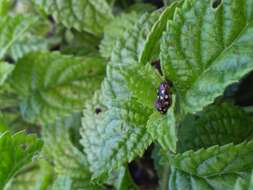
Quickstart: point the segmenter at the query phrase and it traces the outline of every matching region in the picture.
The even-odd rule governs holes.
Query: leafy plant
[[[253,0],[185,0],[171,1],[113,0],[42,0],[23,1],[0,0],[0,175],[0,189],[35,190],[100,190],[105,189],[129,190],[146,189],[179,190],[251,190],[253,186],[253,117],[253,97],[251,85],[253,81]]]

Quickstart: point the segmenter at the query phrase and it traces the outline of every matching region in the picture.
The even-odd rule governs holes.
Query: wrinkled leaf
[[[20,106],[23,117],[29,121],[42,123],[55,121],[56,117],[62,117],[68,114],[81,110],[85,101],[92,95],[94,90],[100,86],[100,81],[102,81],[104,73],[104,67],[103,60],[98,57],[74,57],[65,55],[55,52],[51,53],[43,52],[38,52],[34,53],[31,53],[19,60],[11,76],[11,83],[21,98]]]
[[[45,10],[48,14],[52,15],[57,22],[62,23],[65,27],[70,28],[74,28],[80,31],[86,31],[97,35],[102,33],[104,27],[112,18],[112,12],[111,8],[108,3],[104,0],[83,0],[79,1],[71,0],[60,1],[56,0],[43,0],[45,1],[38,0],[34,0],[35,3]]]
[[[176,9],[173,20],[168,21],[166,31],[164,32],[161,47],[161,51],[162,67],[166,77],[173,81],[181,99],[181,104],[182,108],[185,113],[194,113],[201,110],[207,105],[213,102],[216,97],[221,95],[226,87],[230,84],[238,81],[243,76],[248,73],[253,69],[252,59],[253,25],[252,20],[253,16],[252,9],[253,0],[240,1],[234,0],[213,1],[207,0],[200,1],[196,0],[186,0],[180,9]]]

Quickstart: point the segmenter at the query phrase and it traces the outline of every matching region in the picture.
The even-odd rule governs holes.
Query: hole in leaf
[[[222,3],[222,0],[213,0],[212,5],[213,10],[214,9],[218,8],[221,3]]]
[[[102,112],[102,109],[100,108],[96,108],[95,110],[96,114],[98,114]]]

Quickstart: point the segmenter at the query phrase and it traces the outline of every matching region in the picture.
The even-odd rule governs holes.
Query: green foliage
[[[116,182],[116,189],[121,190],[136,190],[138,189],[136,185],[133,182],[130,175],[131,175],[127,168],[122,168],[119,172],[119,176],[117,181]]]
[[[12,74],[11,80],[10,82],[21,98],[20,106],[23,116],[29,121],[34,122],[45,123],[54,121],[57,115],[61,117],[74,111],[79,111],[83,105],[83,101],[87,99],[99,85],[99,83],[103,77],[104,69],[103,59],[95,57],[89,57],[79,58],[70,56],[62,55],[59,53],[35,52],[27,55],[23,58],[19,60]]]
[[[189,190],[252,190],[253,143],[252,94],[250,86],[252,82],[253,61],[253,0],[194,0],[174,1],[164,0],[164,7],[158,8],[158,0],[154,3],[149,0],[118,1],[112,0],[0,0],[0,175],[0,189],[11,190],[104,190],[108,189],[123,190],[149,189],[149,184],[142,184],[145,171],[150,179],[159,178],[159,186],[155,185],[152,189]],[[162,104],[165,93],[172,97],[172,102],[166,113],[159,113],[155,104],[158,98]],[[164,93],[160,84],[166,80],[170,80],[173,84]],[[155,169],[151,163],[150,153],[155,164]],[[32,162],[35,155],[37,159]]]
[[[191,150],[177,155],[169,156],[170,163],[178,169],[191,174],[194,175],[207,177],[208,176],[212,176],[216,175],[233,173],[237,172],[241,172],[247,170],[252,169],[252,156],[253,141],[243,142],[239,144],[235,145],[231,143],[232,144],[228,144],[221,146],[216,145],[205,149],[202,148],[195,152]]]
[[[196,116],[189,116],[184,119],[186,120],[182,122],[182,125],[179,130],[180,141],[179,146],[180,144],[179,151],[183,152],[190,149],[197,150],[202,147],[207,148],[213,145],[224,145],[232,142],[237,144],[243,141],[243,140],[252,138],[253,133],[252,128],[253,121],[251,117],[239,108],[234,106],[230,104],[224,104],[220,106],[211,106],[207,108],[202,112]]]
[[[247,176],[248,177],[242,178],[242,177],[237,179],[234,189],[235,190],[249,190],[253,188],[253,176],[251,172],[251,175]]]
[[[139,102],[148,107],[151,109],[154,108],[154,99],[155,99],[157,95],[155,90],[159,85],[161,81],[161,78],[157,72],[155,72],[151,65],[144,65],[146,66],[139,65],[135,65],[130,67],[129,67],[122,71],[126,83],[128,88],[131,93],[131,95],[137,98]]]
[[[125,82],[124,76],[122,72],[124,69],[137,64],[143,50],[146,37],[148,34],[148,32],[159,15],[156,13],[152,14],[144,14],[138,21],[133,28],[125,33],[123,39],[119,39],[114,46],[110,61],[107,66],[107,76],[102,85],[102,92],[107,99],[107,105],[110,106],[112,99],[116,99],[123,100],[129,97],[129,91]]]
[[[45,147],[45,151],[54,164],[55,171],[59,176],[56,181],[54,185],[58,188],[57,186],[68,187],[68,186],[72,189],[88,189],[92,190],[99,189],[103,189],[103,188],[90,182],[91,177],[91,173],[90,173],[88,168],[87,157],[79,151],[77,147],[76,148],[71,140],[70,129],[77,130],[80,125],[80,114],[75,114],[73,116],[59,120],[57,120],[54,124],[46,125],[44,127],[43,134],[45,142],[46,142]],[[65,178],[67,180],[61,180]]]
[[[14,60],[18,60],[18,59],[23,57],[26,54],[30,52],[33,52],[41,50],[47,50],[48,45],[48,41],[43,38],[44,37],[37,36],[30,34],[28,34],[22,38],[15,43],[8,51],[10,55]]]
[[[10,6],[10,0],[0,0],[0,16],[3,16],[7,14]]]
[[[84,117],[82,121],[83,126],[81,131],[82,137],[81,143],[84,147],[84,152],[90,156],[89,159],[90,166],[96,177],[99,177],[106,172],[118,169],[123,164],[132,160],[138,155],[142,155],[144,150],[151,144],[151,139],[149,133],[147,133],[145,126],[149,116],[151,113],[151,109],[143,105],[142,102],[137,102],[135,98],[129,98],[129,90],[125,82],[126,72],[123,72],[125,68],[135,67],[138,62],[139,57],[143,48],[142,44],[144,43],[148,28],[152,28],[151,27],[158,15],[156,14],[149,15],[145,14],[136,24],[133,28],[125,33],[125,38],[118,40],[113,50],[110,63],[107,66],[107,78],[104,80],[101,92],[102,96],[95,98],[94,102],[84,110]],[[96,106],[106,112],[97,115],[95,114]],[[94,136],[99,136],[100,138],[96,140],[95,147],[90,143],[95,140]],[[132,43],[137,40],[140,44]],[[151,70],[147,68],[147,72],[152,72]]]
[[[193,175],[191,175],[182,171],[172,168],[171,175],[169,180],[169,184],[168,188],[171,190],[190,190],[194,189],[209,190],[229,190],[233,189],[234,185],[237,181],[238,178],[246,178],[248,177],[248,173],[243,173],[237,174],[239,173],[234,173],[209,177],[201,177]]]
[[[113,50],[114,45],[116,45],[117,40],[121,39],[124,40],[124,35],[126,31],[131,31],[131,30],[134,26],[136,21],[138,20],[139,16],[137,13],[133,12],[132,13],[124,14],[119,17],[117,17],[113,20],[106,26],[105,27],[104,32],[104,36],[102,41],[101,42],[100,47],[100,51],[103,57],[108,58],[110,58],[111,55]]]
[[[0,59],[3,58],[3,57],[9,49],[13,46],[15,42],[21,39],[25,36],[27,31],[34,25],[37,19],[35,18],[30,17],[26,16],[16,16],[12,17],[10,16],[6,16],[4,17],[0,17]]]
[[[82,120],[82,125],[83,127],[81,131],[82,138],[81,143],[84,147],[84,152],[89,155],[88,159],[91,170],[96,174],[94,175],[99,176],[105,172],[120,168],[120,166],[126,162],[132,161],[137,155],[142,155],[144,150],[151,144],[151,140],[150,136],[146,131],[145,125],[151,110],[147,109],[133,99],[128,102],[118,102],[114,103],[114,107],[106,111],[105,112],[103,107],[98,107],[99,103],[92,105],[88,105],[84,112],[84,117]],[[96,108],[100,108],[103,112],[96,115]]]
[[[22,132],[17,133],[13,135],[12,136],[9,132],[5,132],[1,134],[0,139],[1,158],[0,169],[0,189],[3,189],[4,187],[7,183],[17,172],[20,169],[26,164],[30,162],[35,154],[41,149],[42,145],[42,144],[41,140],[39,140],[33,135],[26,135]]]
[[[144,49],[140,59],[141,64],[145,64],[153,58],[154,58],[154,55],[156,55],[158,59],[159,51],[156,51],[160,49],[160,39],[164,30],[165,30],[167,22],[172,19],[174,14],[175,8],[181,5],[183,3],[180,1],[174,3],[165,9],[162,13],[159,18],[153,26],[150,33],[149,34],[145,43]]]
[[[15,66],[9,65],[10,64],[4,62],[0,62],[0,86],[3,85],[9,74],[13,71],[14,67]]]
[[[95,1],[91,0],[76,1],[72,0],[63,1],[51,0],[47,0],[43,1],[39,0],[34,0],[35,3],[45,10],[48,14],[52,15],[57,22],[61,23],[68,28],[74,28],[80,31],[86,31],[97,35],[102,32],[104,27],[112,18],[111,8],[107,2],[103,0],[99,0]]]
[[[174,111],[175,105],[175,97],[173,97],[173,103],[171,107],[168,111],[166,115],[162,116],[157,112],[153,113],[149,118],[147,125],[148,131],[151,135],[153,139],[154,140],[159,142],[163,149],[168,149],[174,152],[176,152],[177,141],[177,137],[176,132],[177,134],[176,123],[176,119]]]
[[[213,102],[216,97],[222,95],[224,90],[228,85],[238,81],[243,76],[252,70],[252,41],[248,39],[252,39],[252,1],[248,0],[243,2],[222,0],[217,7],[208,0],[201,1],[191,0],[186,0],[182,6],[182,9],[177,9],[174,16],[173,20],[168,22],[167,27],[162,39],[161,52],[162,66],[166,76],[174,81],[176,87],[180,97],[182,108],[185,112],[194,113],[201,110],[207,105]]]
[[[38,162],[30,164],[29,164],[20,170],[16,176],[10,182],[5,189],[8,190],[14,190],[12,189],[19,190],[46,190],[50,187],[53,180],[53,170],[52,166],[46,161],[45,160]]]

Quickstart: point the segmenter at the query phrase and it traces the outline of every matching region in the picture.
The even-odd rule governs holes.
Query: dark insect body
[[[157,90],[157,99],[155,103],[155,106],[158,111],[163,114],[165,114],[171,105],[172,101],[172,96],[171,91],[172,83],[170,81],[166,80],[160,84],[158,89]]]
[[[159,73],[162,77],[163,75],[161,68],[160,60],[155,60],[157,61],[153,61],[151,64]]]

